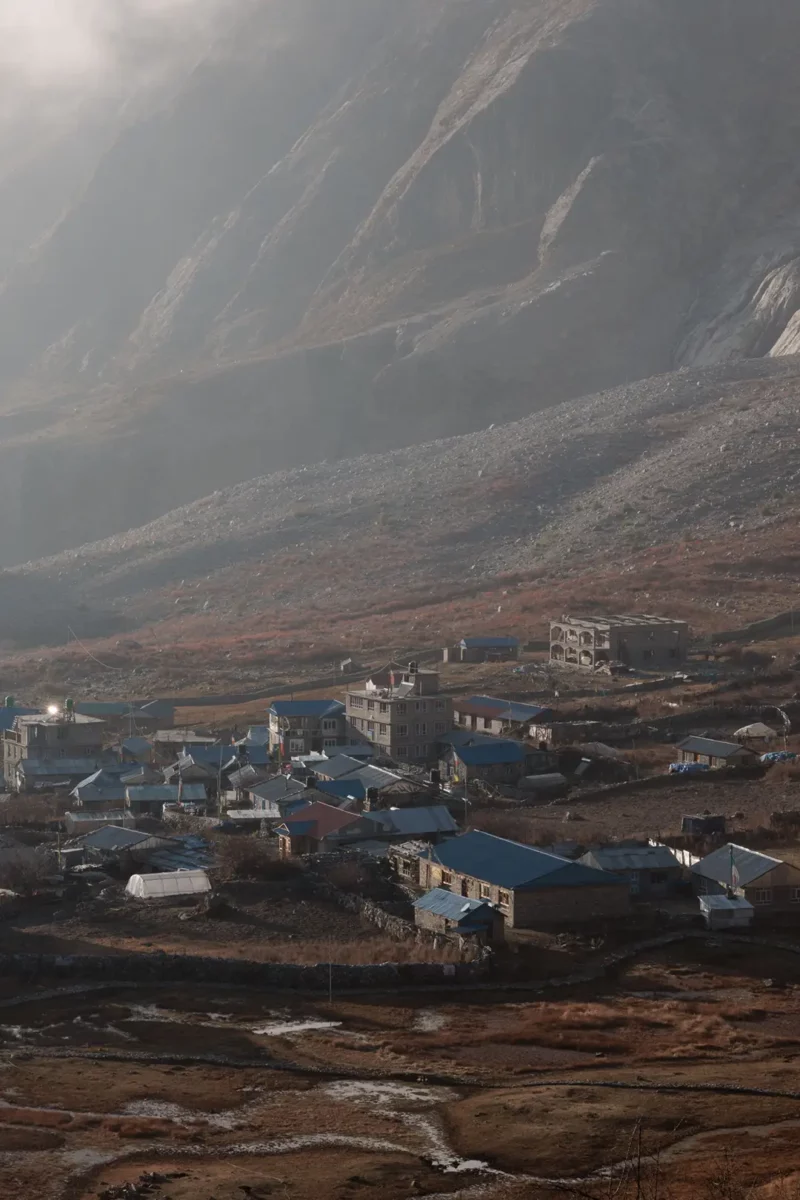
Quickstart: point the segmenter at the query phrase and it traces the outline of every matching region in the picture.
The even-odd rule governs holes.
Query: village
[[[797,1169],[790,1129],[798,1116],[794,1058],[800,1051],[800,668],[791,613],[714,643],[666,616],[593,614],[556,617],[545,642],[482,633],[387,662],[341,662],[326,688],[299,679],[293,693],[238,706],[186,704],[181,697],[104,700],[55,694],[26,704],[10,693],[0,709],[5,793],[0,801],[0,1058],[12,1071],[0,1085],[0,1186],[76,1200],[317,1195],[359,1200],[379,1185],[389,1197],[481,1195],[502,1200],[562,1193],[561,1176],[581,1180],[582,1195],[604,1200],[603,1171],[616,1162],[624,1195],[680,1194],[687,1172],[713,1194],[743,1200],[757,1182]],[[726,1191],[718,1155],[734,1155],[746,1187]],[[765,1129],[748,1141],[736,1132],[743,1125]],[[622,1146],[639,1129],[636,1156]]]

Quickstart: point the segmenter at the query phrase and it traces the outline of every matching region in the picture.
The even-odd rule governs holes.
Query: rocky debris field
[[[24,600],[56,589],[71,602],[119,612],[132,622],[263,612],[270,604],[358,608],[395,589],[424,591],[450,584],[477,585],[505,573],[561,571],[682,538],[766,529],[791,515],[800,474],[800,359],[751,361],[671,374],[565,404],[521,421],[408,449],[277,473],[219,492],[135,530],[3,574],[0,587],[8,598],[8,630]]]

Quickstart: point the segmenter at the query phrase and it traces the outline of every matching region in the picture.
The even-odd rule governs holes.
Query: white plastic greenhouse
[[[137,899],[146,900],[205,894],[212,890],[208,876],[204,870],[196,869],[172,872],[131,876],[126,887],[126,893]]]

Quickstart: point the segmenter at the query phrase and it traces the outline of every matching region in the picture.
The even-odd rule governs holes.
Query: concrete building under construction
[[[687,622],[651,615],[615,615],[611,616],[565,616],[550,625],[550,658],[552,662],[587,670],[595,670],[616,663],[640,670],[661,670],[676,669],[686,660],[688,652],[689,628]]]

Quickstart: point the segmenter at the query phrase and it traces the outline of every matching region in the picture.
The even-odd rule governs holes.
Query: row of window
[[[387,715],[392,711],[398,715],[405,715],[409,708],[409,702],[399,702],[392,705],[387,702],[380,702],[372,700],[365,700],[364,696],[348,695],[350,708],[362,708],[366,707],[367,711],[379,711],[380,714]],[[413,702],[413,712],[428,712],[428,701],[422,700]],[[444,700],[431,701],[431,711],[445,711],[446,705]]]
[[[510,905],[510,893],[502,889],[498,889],[498,896],[497,903],[502,908],[508,909]],[[441,882],[439,886],[446,889],[452,889],[453,881],[453,873],[443,870],[441,874]],[[482,883],[479,886],[480,899],[491,900],[492,889],[490,885]],[[460,885],[461,893],[464,897],[468,897],[469,889],[467,879],[462,879]]]
[[[757,905],[767,905],[773,903],[773,889],[761,888],[763,889],[754,889],[753,894],[753,903]],[[790,902],[794,904],[800,904],[800,887],[795,887],[791,889],[790,898]]]

